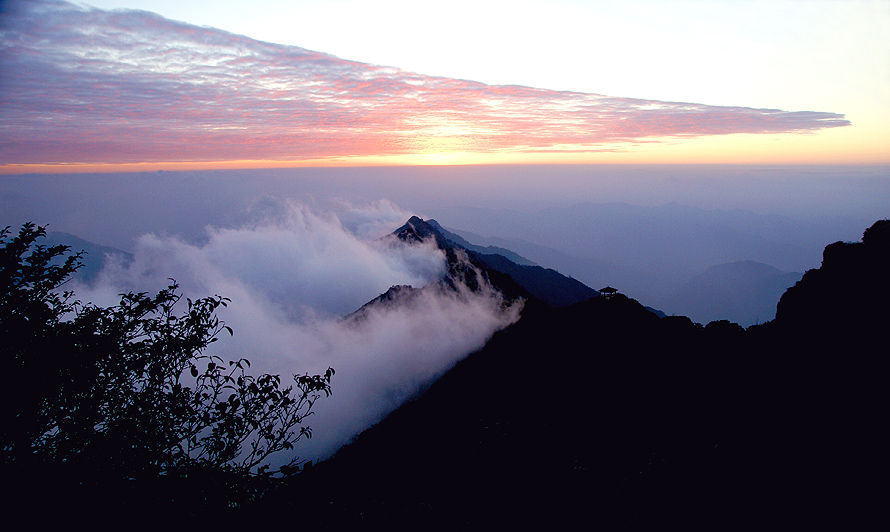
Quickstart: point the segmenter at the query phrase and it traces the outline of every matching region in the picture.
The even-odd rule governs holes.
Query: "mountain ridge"
[[[294,485],[255,510],[264,514],[272,507],[302,511],[308,522],[335,527],[386,524],[390,529],[524,527],[571,527],[583,523],[608,530],[647,530],[675,526],[686,530],[751,529],[768,522],[781,527],[857,528],[870,523],[881,501],[872,481],[884,451],[879,435],[884,371],[882,340],[889,310],[890,221],[881,221],[866,232],[862,244],[837,243],[826,246],[823,264],[785,292],[776,320],[746,329],[722,319],[702,326],[685,317],[659,318],[625,295],[597,298],[526,317],[496,334],[487,345],[460,362],[421,395],[357,438],[329,461],[313,467]],[[840,291],[826,299],[825,289],[858,274],[851,287],[871,286],[877,291]],[[863,305],[853,313],[845,302]]]
[[[466,253],[472,265],[484,272],[497,288],[510,298],[531,296],[535,299],[553,307],[567,306],[591,298],[599,296],[599,292],[574,279],[565,276],[554,270],[535,265],[519,264],[499,253],[483,253],[467,248],[460,242],[465,242],[460,236],[456,242],[445,235],[457,236],[441,229],[441,225],[434,220],[425,221],[417,216],[412,216],[404,225],[394,231],[392,235],[404,242],[417,243],[432,239],[446,254],[446,261],[450,276],[466,278],[466,273],[458,271],[455,250],[460,250]],[[512,255],[519,255],[506,249]]]

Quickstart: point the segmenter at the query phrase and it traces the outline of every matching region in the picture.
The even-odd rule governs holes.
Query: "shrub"
[[[19,482],[40,472],[76,480],[77,486],[110,487],[121,483],[148,487],[163,484],[167,498],[180,491],[195,501],[236,506],[259,496],[276,477],[297,472],[301,461],[295,458],[280,468],[271,468],[266,461],[275,453],[292,450],[298,439],[311,437],[310,427],[303,425],[317,399],[330,394],[331,368],[322,375],[294,375],[293,385],[283,388],[279,375],[249,375],[249,360],[225,361],[207,352],[207,347],[232,330],[217,318],[216,310],[230,301],[218,296],[183,301],[175,281],[155,295],[122,293],[118,305],[104,308],[74,300],[72,292],[62,290],[67,279],[79,267],[81,254],[68,255],[66,246],[45,247],[37,243],[46,230],[29,222],[11,239],[8,227],[0,232],[0,366],[6,385],[0,389],[3,407],[0,422],[0,466],[6,483]]]

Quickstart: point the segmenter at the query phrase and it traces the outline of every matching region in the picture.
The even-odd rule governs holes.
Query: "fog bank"
[[[268,202],[252,222],[232,227],[207,227],[201,242],[191,242],[174,235],[145,234],[137,239],[131,263],[110,260],[93,285],[73,285],[77,299],[105,306],[115,304],[119,293],[126,291],[156,292],[175,278],[185,297],[196,298],[217,294],[232,299],[218,314],[234,331],[234,337],[223,336],[209,351],[227,360],[249,358],[252,373],[302,374],[323,372],[327,367],[334,367],[333,396],[320,400],[307,424],[313,428],[313,439],[299,443],[295,451],[303,458],[318,460],[329,455],[477,347],[481,347],[494,332],[518,318],[519,307],[502,308],[501,295],[491,290],[475,293],[466,290],[452,291],[430,286],[405,304],[371,308],[362,321],[342,319],[393,285],[428,286],[444,273],[444,254],[431,243],[415,245],[377,238],[391,231],[411,215],[387,201],[358,205],[340,201],[339,212],[321,211],[288,201]]]

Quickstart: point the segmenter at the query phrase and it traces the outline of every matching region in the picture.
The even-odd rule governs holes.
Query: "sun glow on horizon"
[[[430,76],[346,60],[292,46],[275,45],[205,27],[195,27],[139,11],[101,12],[62,3],[40,4],[34,10],[19,6],[18,16],[4,31],[0,61],[4,76],[0,100],[0,124],[9,126],[0,142],[0,164],[4,173],[55,166],[117,168],[229,168],[320,165],[411,164],[423,165],[552,162],[637,161],[651,157],[676,158],[663,148],[689,144],[690,139],[748,134],[792,136],[850,126],[843,114],[819,111],[788,111],[647,100],[483,83]],[[678,158],[695,160],[688,151]],[[45,87],[36,97],[32,87]]]
[[[820,150],[819,146],[835,145],[839,141],[828,132],[815,134],[821,138],[800,139],[793,135],[748,135],[744,134],[687,139],[660,139],[644,145],[634,144],[604,146],[595,151],[591,146],[557,146],[547,150],[519,149],[486,152],[448,151],[448,146],[460,147],[464,142],[449,139],[428,143],[426,151],[410,154],[346,156],[269,160],[262,159],[120,163],[0,164],[0,175],[180,171],[292,168],[306,168],[414,166],[544,165],[559,164],[579,165],[600,164],[662,164],[821,165],[890,166],[890,158],[869,156],[869,146],[850,146],[846,157],[839,158],[829,150]]]
[[[493,85],[462,79],[430,76],[395,68],[351,61],[294,46],[273,44],[203,26],[174,21],[146,11],[106,11],[38,1],[15,4],[0,36],[0,129],[0,174],[188,169],[413,165],[655,163],[806,164],[890,164],[890,139],[883,109],[849,118],[844,109],[792,110],[639,99],[511,85]]]

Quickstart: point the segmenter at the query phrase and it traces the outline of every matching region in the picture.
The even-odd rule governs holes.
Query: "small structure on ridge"
[[[618,293],[618,290],[610,286],[606,286],[606,287],[599,289],[599,295],[609,300],[613,296]]]

